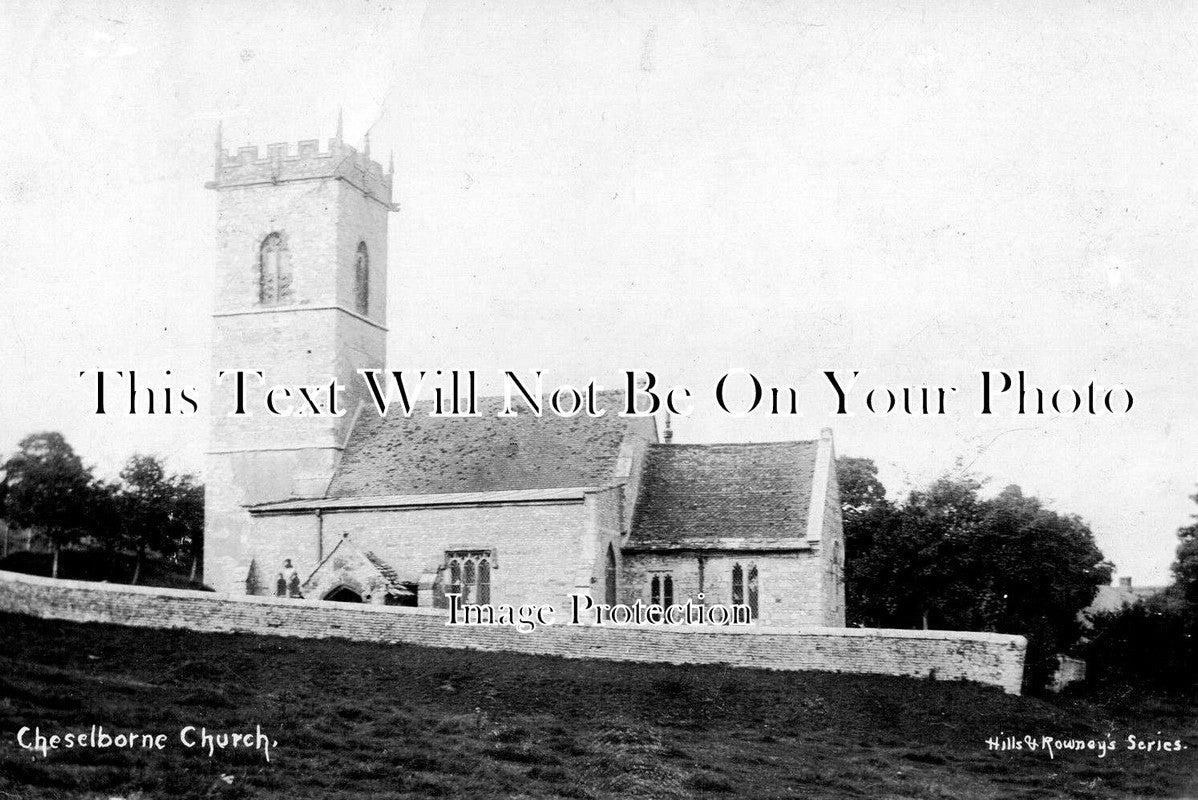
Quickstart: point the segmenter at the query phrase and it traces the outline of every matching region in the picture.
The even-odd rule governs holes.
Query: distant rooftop
[[[1132,605],[1139,601],[1144,600],[1156,595],[1165,590],[1166,586],[1155,586],[1133,585],[1131,577],[1121,577],[1115,585],[1100,587],[1092,603],[1087,607],[1083,613],[1089,614],[1118,611],[1122,607]]]

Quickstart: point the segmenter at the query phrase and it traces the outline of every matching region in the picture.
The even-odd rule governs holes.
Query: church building
[[[205,579],[216,591],[442,608],[446,592],[460,592],[464,602],[565,605],[570,594],[584,593],[597,603],[715,603],[748,605],[756,625],[844,625],[843,534],[831,432],[811,441],[734,444],[674,444],[652,417],[496,415],[503,398],[480,398],[478,418],[376,413],[357,370],[386,367],[387,234],[394,173],[371,159],[368,139],[361,153],[343,141],[340,126],[325,150],[314,140],[268,145],[265,157],[253,146],[228,154],[218,138],[214,179],[207,185],[218,192],[218,249],[213,341],[213,367],[227,371],[212,403],[206,485]],[[269,416],[259,407],[235,416],[232,370],[262,370],[264,384],[343,384],[344,416]],[[245,396],[261,396],[264,388],[250,373]]]

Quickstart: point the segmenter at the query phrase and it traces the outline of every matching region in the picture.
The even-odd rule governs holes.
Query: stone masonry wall
[[[868,673],[969,681],[998,686],[1012,694],[1020,691],[1026,640],[1019,636],[981,633],[828,628],[744,628],[663,630],[659,628],[570,626],[565,608],[559,608],[559,623],[524,635],[509,627],[448,627],[443,610],[359,605],[226,595],[51,579],[0,571],[0,610],[43,618],[213,632],[239,632],[307,638],[338,637],[366,641],[615,660],[677,663],[712,663],[781,670],[814,670]]]
[[[732,572],[735,564],[740,564],[746,577],[753,566],[758,568],[758,596],[759,624],[768,627],[820,626],[824,624],[826,614],[823,563],[817,551],[786,553],[701,554],[690,551],[635,553],[625,555],[624,583],[621,594],[622,602],[631,603],[638,599],[647,605],[650,601],[651,581],[654,575],[673,577],[674,602],[697,601],[700,590],[707,604],[732,604]],[[699,555],[704,559],[701,589],[700,588]]]
[[[844,539],[840,492],[835,465],[835,454],[829,441],[829,459],[830,465],[819,552],[823,579],[822,583],[824,594],[821,605],[824,615],[823,624],[833,626],[845,625]]]
[[[418,581],[422,574],[444,564],[447,550],[490,550],[492,554],[491,594],[493,604],[562,604],[576,585],[577,553],[582,552],[588,519],[583,501],[565,501],[560,503],[467,505],[440,508],[414,507],[397,509],[328,513],[323,516],[323,552],[326,556],[344,536],[359,550],[373,552],[405,581]],[[316,520],[313,515],[265,515],[255,518],[246,551],[272,579],[288,557],[305,580],[317,564]]]
[[[247,416],[228,417],[235,401],[231,376],[213,395],[210,411],[209,454],[206,462],[205,557],[207,581],[222,592],[242,591],[253,546],[243,505],[324,495],[356,414],[369,397],[356,369],[379,369],[385,365],[388,205],[363,195],[348,181],[331,177],[295,182],[252,181],[260,170],[273,170],[274,157],[265,161],[227,159],[217,178],[220,186],[212,354],[214,370],[251,369],[265,372],[265,387],[251,379],[246,382]],[[261,407],[266,388],[276,384],[325,386],[334,380],[346,388],[339,400],[342,416],[271,416]],[[280,305],[259,305],[259,247],[271,232],[282,236],[292,274],[291,299]],[[302,147],[305,157],[282,157],[283,177],[336,172],[336,160]],[[369,257],[369,302],[366,317],[356,312],[354,300],[355,262],[359,242],[365,243]],[[281,403],[303,409],[304,402],[294,397]],[[334,151],[353,152],[335,142]],[[376,163],[370,174],[382,174]]]

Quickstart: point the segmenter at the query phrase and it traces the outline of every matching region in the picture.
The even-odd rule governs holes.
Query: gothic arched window
[[[752,620],[758,618],[759,606],[759,596],[758,573],[757,567],[753,564],[748,565],[747,575],[741,564],[735,563],[732,570],[732,605],[745,605],[749,607]]]
[[[484,558],[479,561],[478,571],[477,602],[480,604],[490,604],[490,563],[488,559]]]
[[[497,567],[495,552],[488,550],[446,551],[444,568],[448,570],[448,584],[446,594],[459,594],[461,605],[470,604],[489,604],[492,596],[492,573]]]
[[[617,592],[617,571],[613,545],[609,545],[606,562],[605,601],[607,605],[615,605]]]
[[[369,311],[369,259],[366,244],[362,242],[358,245],[355,262],[355,279],[354,290],[355,310],[362,315],[367,315]]]
[[[476,566],[473,559],[468,559],[465,563],[462,594],[462,599],[463,603],[474,603],[477,601],[476,590]]]
[[[654,576],[651,581],[651,605],[658,606],[661,604],[661,584],[659,576]]]
[[[259,259],[259,302],[264,305],[278,305],[290,301],[292,294],[292,277],[289,254],[280,233],[274,232],[264,238],[260,246]]]
[[[668,608],[674,604],[673,583],[671,575],[665,575],[663,582],[663,605]]]
[[[747,582],[746,593],[752,619],[757,619],[759,615],[759,600],[758,571],[755,565],[750,565]]]

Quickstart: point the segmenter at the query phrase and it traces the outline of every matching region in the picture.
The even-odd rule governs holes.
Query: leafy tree
[[[890,505],[886,498],[886,491],[878,476],[878,468],[872,459],[842,456],[837,459],[837,474],[841,503],[846,523],[877,508]]]
[[[1194,693],[1196,689],[1194,677],[1198,672],[1198,521],[1178,529],[1179,542],[1172,568],[1174,580],[1165,591],[1115,611],[1095,615],[1089,632],[1078,651],[1087,661],[1087,674],[1096,682]],[[1198,503],[1198,493],[1190,497]]]
[[[196,482],[192,475],[186,474],[175,477],[175,511],[178,522],[176,551],[178,559],[186,558],[189,563],[189,580],[194,583],[197,579],[199,568],[202,561],[204,541],[204,487]]]
[[[93,495],[90,513],[92,523],[87,543],[101,550],[105,567],[104,572],[109,579],[113,578],[114,566],[118,560],[118,554],[123,546],[123,534],[118,504],[118,499],[121,487],[119,483],[98,479],[93,484]]]
[[[1172,567],[1174,578],[1174,591],[1190,610],[1198,611],[1198,514],[1195,522],[1179,529],[1178,536],[1180,540],[1176,553],[1176,559]],[[1198,494],[1193,494],[1190,498],[1198,504]]]
[[[1026,497],[1017,486],[1009,486],[991,500],[980,497],[982,483],[970,477],[943,477],[894,505],[886,501],[871,461],[860,459],[838,461],[838,476],[846,473],[850,488],[844,508],[846,537],[846,614],[852,623],[883,627],[959,629],[1023,634],[1029,638],[1028,664],[1031,681],[1037,686],[1050,670],[1055,654],[1072,646],[1080,633],[1079,612],[1091,602],[1099,586],[1109,583],[1112,566],[1104,561],[1088,527],[1077,517],[1045,509],[1038,499]]]
[[[203,490],[190,475],[168,475],[158,457],[137,454],[130,458],[120,474],[122,484],[115,500],[125,546],[134,551],[136,558],[134,571],[131,582],[136,584],[140,578],[148,552],[156,552],[168,558],[190,557],[194,555],[193,542],[203,534]]]
[[[60,552],[65,547],[77,542],[95,528],[90,515],[98,491],[90,469],[85,467],[79,457],[61,434],[56,432],[43,432],[27,436],[19,443],[17,452],[5,462],[4,512],[6,519],[16,525],[37,530],[48,538],[53,548],[52,577],[57,578]]]
[[[1099,684],[1114,684],[1127,687],[1163,689],[1170,691],[1195,692],[1194,677],[1198,672],[1198,649],[1192,635],[1192,616],[1167,592],[1110,612],[1097,613],[1091,620],[1092,627],[1077,652],[1087,662],[1087,679]]]
[[[1038,499],[1024,496],[1018,486],[1009,486],[984,505],[975,541],[974,576],[975,603],[955,620],[974,629],[1021,633],[1029,637],[1028,664],[1030,677],[1036,686],[1055,669],[1055,655],[1075,645],[1083,630],[1080,612],[1092,602],[1100,586],[1110,583],[1113,568],[1096,545],[1091,530],[1079,517],[1046,509]]]
[[[882,598],[895,598],[897,586],[882,587],[894,573],[888,566],[870,557],[875,551],[874,543],[877,538],[893,539],[898,521],[894,506],[886,498],[886,491],[877,474],[879,469],[871,459],[841,456],[837,460],[837,474],[842,508],[845,549],[846,621],[853,625],[870,624],[880,610],[872,605]],[[886,604],[888,609],[894,609],[892,604]]]

